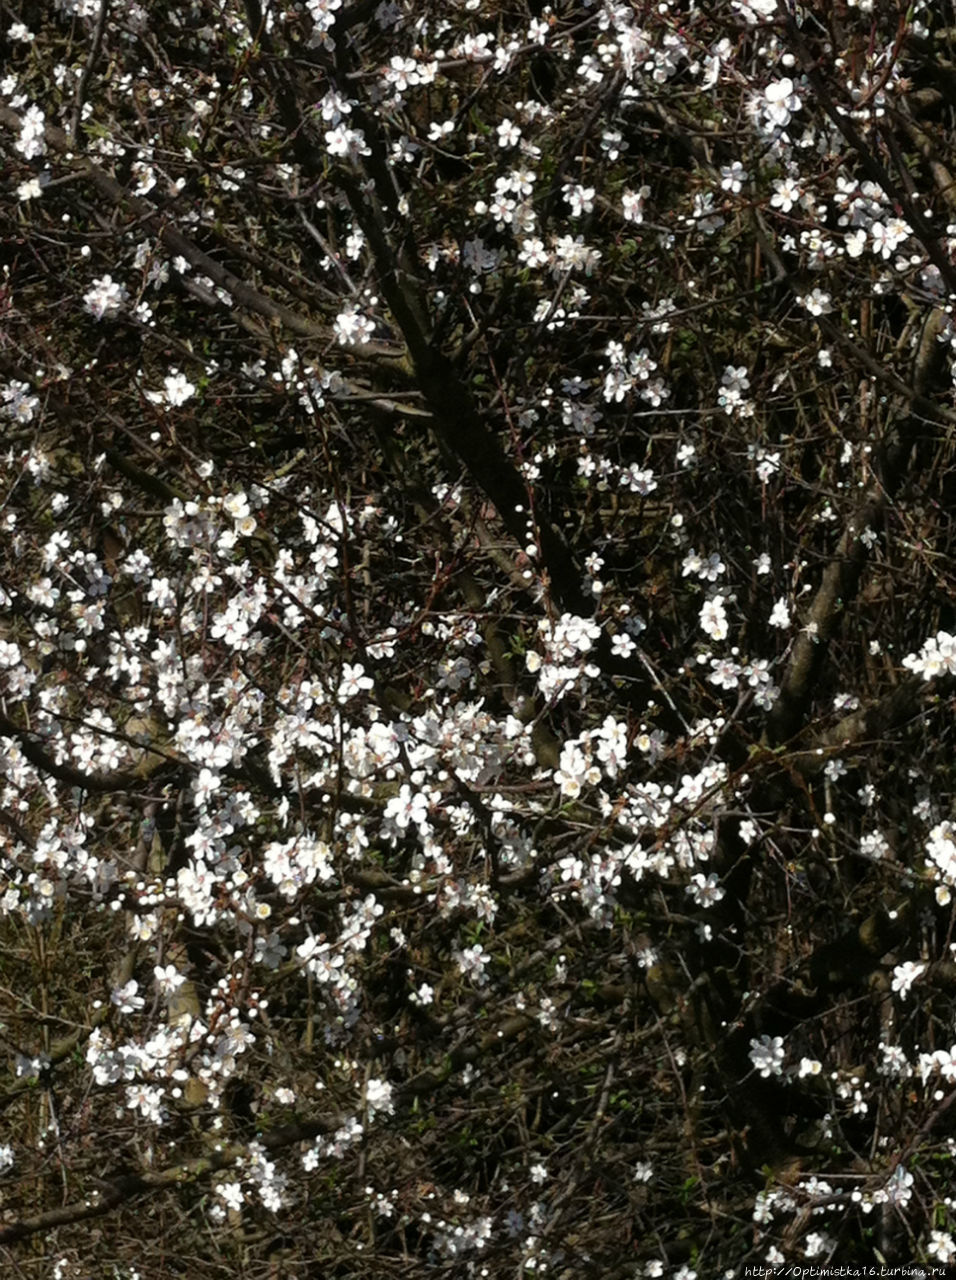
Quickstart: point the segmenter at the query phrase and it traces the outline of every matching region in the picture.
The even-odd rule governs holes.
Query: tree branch
[[[182,257],[228,292],[238,304],[270,321],[278,322],[292,333],[333,343],[334,336],[328,326],[311,321],[293,310],[267,297],[240,279],[203,251],[168,222],[168,213],[145,199],[131,194],[113,177],[86,158],[75,162],[75,173],[88,179],[109,203],[128,210],[153,232],[170,253]],[[355,358],[372,362],[384,360],[397,372],[406,356],[402,349],[389,344],[367,343],[349,347],[349,353]],[[56,126],[46,125],[45,138],[51,148],[62,155],[71,154],[72,149],[66,134]],[[18,132],[21,126],[19,116],[8,108],[0,106],[0,124]]]

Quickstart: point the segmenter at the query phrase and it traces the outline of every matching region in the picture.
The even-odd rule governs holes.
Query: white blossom
[[[118,282],[114,281],[110,275],[94,280],[92,289],[85,295],[83,301],[87,310],[96,320],[111,319],[119,315],[128,300],[128,291]]]
[[[724,596],[717,595],[704,603],[700,611],[700,625],[703,631],[713,639],[719,641],[727,638],[729,631],[727,617],[724,605]]]
[[[758,1039],[751,1039],[750,1044],[750,1060],[763,1078],[782,1074],[785,1053],[783,1037],[778,1036],[774,1037],[764,1034]]]

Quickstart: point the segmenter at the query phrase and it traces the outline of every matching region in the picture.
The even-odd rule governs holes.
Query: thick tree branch
[[[0,1228],[0,1244],[11,1244],[39,1233],[101,1217],[138,1197],[199,1182],[222,1169],[233,1167],[255,1155],[250,1144],[224,1144],[205,1155],[158,1170],[147,1170],[102,1181],[97,1192],[81,1200],[23,1219]],[[303,1141],[334,1131],[343,1121],[318,1118],[274,1130],[261,1136],[256,1143],[269,1153],[275,1154]]]
[[[780,695],[768,718],[768,738],[772,744],[787,742],[802,727],[832,637],[849,602],[856,595],[867,558],[867,549],[863,537],[867,529],[875,529],[883,517],[888,503],[901,486],[911,457],[917,423],[910,419],[901,426],[893,444],[886,452],[882,476],[847,523],[833,559],[824,571],[822,582],[813,599],[805,624],[796,639],[781,686]],[[938,308],[930,316],[924,328],[914,360],[913,387],[920,396],[924,396],[942,363],[942,349],[936,338],[946,318]]]
[[[496,435],[487,427],[452,363],[432,342],[424,292],[416,276],[408,228],[403,232],[401,245],[393,245],[380,202],[385,167],[374,123],[364,113],[361,118],[372,153],[372,190],[362,186],[357,176],[340,167],[337,178],[365,235],[377,269],[379,286],[408,349],[416,381],[433,416],[432,428],[442,447],[455,455],[496,508],[504,526],[522,547],[534,530],[541,548],[542,565],[555,598],[563,609],[585,616],[593,611],[593,600],[583,591],[584,576],[563,536],[543,515],[529,511],[531,500],[528,486],[505,453]],[[326,162],[300,110],[285,64],[270,63],[268,69],[296,158],[310,178],[324,177]],[[260,32],[255,23],[257,6],[253,5],[249,14],[254,39]]]
[[[146,749],[142,764],[133,770],[120,770],[96,774],[89,774],[65,762],[57,763],[34,735],[18,726],[0,711],[0,734],[15,740],[26,758],[35,768],[59,781],[89,793],[104,793],[128,790],[142,785],[145,780],[154,775],[171,762],[169,757]]]
[[[134,196],[114,178],[90,160],[80,159],[71,161],[78,175],[86,178],[110,204],[126,209],[154,233],[168,251],[183,258],[228,292],[237,304],[270,321],[277,322],[290,332],[304,338],[317,338],[333,344],[335,338],[328,326],[311,321],[290,308],[274,301],[240,279],[197,246],[168,221],[168,213],[141,197]],[[390,344],[368,343],[351,346],[348,353],[355,358],[372,362],[386,360],[397,378],[406,353]],[[73,152],[66,134],[56,126],[46,125],[45,136],[48,146],[63,156]],[[18,114],[0,105],[0,123],[13,132],[21,128]]]

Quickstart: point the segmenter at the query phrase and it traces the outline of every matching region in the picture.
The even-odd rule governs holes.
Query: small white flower
[[[119,283],[114,281],[109,274],[94,280],[92,289],[84,295],[83,301],[86,309],[97,321],[114,318],[119,315],[128,299],[128,291]]]
[[[911,1198],[914,1179],[913,1174],[904,1169],[902,1165],[898,1165],[883,1190],[887,1203],[905,1206]]]
[[[782,597],[775,603],[769,619],[769,625],[776,628],[785,629],[789,628],[791,624],[791,620],[786,599]]]
[[[762,1077],[766,1078],[772,1075],[782,1075],[783,1063],[785,1054],[783,1037],[778,1036],[772,1038],[764,1033],[759,1039],[752,1039],[750,1043],[751,1047],[749,1057],[755,1068],[759,1070]]]
[[[727,638],[728,632],[728,625],[726,613],[724,607],[724,596],[718,595],[705,602],[700,611],[699,619],[702,630],[714,640],[722,640]]]
[[[898,993],[902,999],[906,999],[913,984],[926,970],[928,966],[923,963],[908,961],[894,967],[893,973],[892,990]]]
[[[370,690],[375,686],[372,679],[364,674],[364,667],[360,664],[352,664],[344,663],[342,671],[342,675],[337,693],[338,701],[344,701],[364,691]]]
[[[798,182],[789,176],[784,178],[776,180],[774,184],[774,192],[771,198],[771,206],[778,209],[787,214],[800,199],[802,195],[802,191]]]
[[[625,220],[630,222],[639,223],[643,221],[645,201],[650,194],[650,189],[647,185],[643,185],[637,191],[625,190],[622,195],[622,214]]]
[[[352,345],[363,344],[369,340],[376,327],[374,321],[353,307],[349,306],[336,316],[333,328],[340,345]]]
[[[135,979],[131,979],[123,987],[114,989],[111,994],[111,1001],[118,1009],[121,1014],[127,1014],[135,1012],[143,1008],[145,1003],[144,998],[138,995],[138,984]]]
[[[362,129],[350,129],[344,123],[340,123],[333,129],[325,133],[326,148],[330,155],[344,157],[354,162],[360,157],[370,155],[372,150],[367,146]]]
[[[576,218],[592,211],[595,194],[595,188],[576,184],[566,183],[563,188],[563,195],[571,209],[571,216]]]
[[[216,1192],[223,1200],[229,1209],[238,1212],[242,1208],[245,1197],[240,1183],[236,1182],[218,1183],[215,1188]]]
[[[521,128],[516,123],[509,119],[505,119],[497,126],[498,140],[499,147],[503,149],[509,149],[517,145],[520,141],[522,134]]]
[[[924,644],[920,653],[909,655],[903,659],[902,665],[923,677],[926,681],[943,674],[956,674],[956,636],[941,631],[934,637],[930,637]]]
[[[480,943],[455,953],[454,958],[461,973],[467,976],[472,976],[477,985],[482,985],[488,980],[484,970],[490,959],[489,955],[484,950]]]
[[[833,310],[831,303],[831,296],[827,293],[818,288],[814,288],[810,294],[799,296],[796,301],[813,316],[819,316],[827,314]]]
[[[394,1113],[393,1088],[391,1084],[381,1078],[370,1078],[366,1086],[366,1102],[369,1109],[370,1117],[381,1111],[387,1114]]]
[[[696,904],[705,907],[709,907],[722,899],[725,895],[725,891],[720,887],[717,875],[713,873],[705,877],[701,872],[691,877],[691,882],[686,888],[686,892],[692,895]]]
[[[775,127],[785,127],[790,121],[792,112],[799,110],[801,105],[799,97],[795,94],[793,81],[788,77],[770,83],[764,91],[764,114],[768,122]]]
[[[164,404],[170,407],[179,407],[192,397],[196,392],[197,388],[179,370],[173,369],[164,380],[164,389],[160,392],[146,392],[146,398],[156,404]]]
[[[736,194],[741,191],[743,183],[747,181],[749,176],[740,161],[734,161],[728,166],[721,166],[721,189]]]
[[[185,981],[185,977],[179,972],[174,965],[170,964],[164,967],[154,966],[154,976],[162,994],[166,996],[172,995]]]
[[[412,823],[419,827],[427,822],[428,808],[428,797],[422,793],[416,793],[406,784],[402,784],[399,794],[388,801],[385,808],[385,817],[392,820],[402,832]]]
[[[932,1230],[930,1237],[930,1242],[928,1246],[928,1253],[942,1263],[950,1263],[956,1261],[956,1241],[952,1235],[946,1232],[938,1230]]]
[[[42,195],[42,187],[38,178],[34,177],[19,184],[17,188],[17,197],[19,201],[24,202],[38,198]]]
[[[25,159],[32,159],[46,153],[45,128],[45,115],[41,108],[33,105],[26,110],[21,117],[21,131],[15,147]]]

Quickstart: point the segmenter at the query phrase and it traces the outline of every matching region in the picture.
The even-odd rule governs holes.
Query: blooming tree
[[[145,5],[129,0],[6,6],[0,132],[14,201],[5,205],[0,363],[0,903],[4,1142],[0,1150],[0,1245],[24,1275],[370,1275],[714,1276],[745,1265],[956,1262],[952,1103],[956,1097],[956,838],[952,736],[956,235],[951,4],[715,2],[472,0]]]

